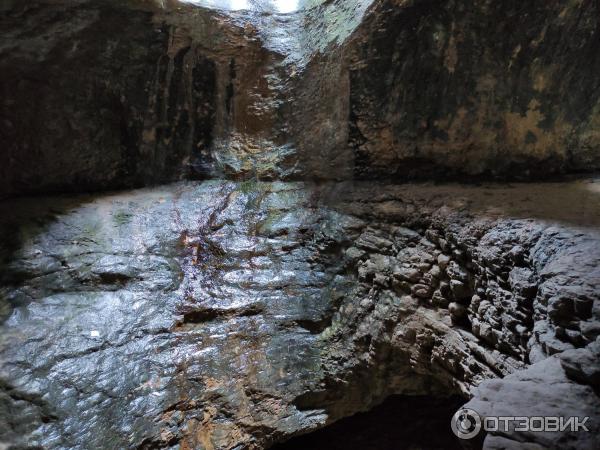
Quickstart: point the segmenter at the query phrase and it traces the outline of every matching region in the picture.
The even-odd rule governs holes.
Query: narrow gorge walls
[[[462,399],[483,415],[506,411],[510,416],[552,414],[600,417],[600,181],[592,177],[558,182],[462,185],[436,182],[535,178],[600,169],[600,39],[597,1],[307,0],[288,14],[278,14],[270,0],[241,2],[198,0],[6,0],[0,5],[0,195],[0,201],[0,443],[22,448],[263,449],[373,407],[392,395],[425,397],[449,406]],[[485,448],[506,448],[525,442],[533,448],[599,449],[597,420],[589,435],[489,434]]]
[[[2,91],[0,134],[2,141],[0,193],[4,196],[43,190],[90,190],[151,184],[186,178],[222,176],[238,179],[337,179],[386,177],[392,180],[489,177],[526,179],[589,170],[600,167],[600,105],[598,4],[592,0],[496,3],[480,0],[465,2],[369,0],[314,2],[294,13],[281,15],[260,10],[238,11],[215,10],[175,1],[79,1],[38,0],[24,4],[7,1],[0,16],[5,32],[0,43],[0,83]]]

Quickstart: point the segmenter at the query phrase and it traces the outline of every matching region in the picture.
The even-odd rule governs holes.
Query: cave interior
[[[464,0],[2,0],[0,8],[0,450],[44,449],[317,450],[549,449],[598,450],[600,444],[600,2],[593,0]]]

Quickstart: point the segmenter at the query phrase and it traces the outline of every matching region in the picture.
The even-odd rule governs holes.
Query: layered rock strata
[[[1,327],[1,419],[5,424],[0,441],[50,448],[111,447],[142,448],[263,448],[377,404],[391,394],[474,397],[471,404],[484,414],[516,410],[527,398],[538,398],[540,409],[568,415],[598,415],[597,353],[600,249],[596,214],[578,215],[578,208],[598,212],[597,182],[506,187],[388,186],[369,183],[324,185],[211,181],[110,195],[9,202],[2,206],[13,214],[4,217],[3,323]],[[486,438],[487,449],[509,441],[567,448],[595,448],[598,436],[594,418],[590,434],[570,436],[510,433]]]

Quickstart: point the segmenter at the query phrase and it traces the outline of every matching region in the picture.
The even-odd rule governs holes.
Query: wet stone
[[[8,225],[21,231],[6,257],[0,290],[0,362],[0,420],[17,425],[0,428],[0,442],[31,443],[53,449],[84,445],[96,448],[167,447],[175,445],[202,448],[208,441],[214,449],[259,448],[369,408],[392,394],[470,395],[474,387],[564,354],[565,392],[578,392],[580,386],[597,387],[595,364],[598,314],[597,275],[599,236],[565,227],[551,231],[532,222],[475,215],[458,228],[455,213],[435,213],[437,232],[462,250],[460,263],[444,258],[436,236],[396,225],[398,208],[387,209],[374,219],[373,185],[357,185],[341,194],[338,186],[313,186],[302,183],[234,182],[212,180],[111,194],[2,203],[18,221]],[[498,258],[502,248],[513,248],[517,239],[532,259],[515,266],[513,260]],[[403,203],[408,193],[394,185],[386,196],[388,202]],[[429,221],[428,201],[421,199],[421,222]],[[483,277],[475,268],[499,265]],[[50,206],[53,216],[40,224]],[[355,205],[370,205],[364,213]]]

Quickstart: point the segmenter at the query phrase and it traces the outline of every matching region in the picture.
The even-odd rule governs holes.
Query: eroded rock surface
[[[186,448],[225,449],[262,448],[375,405],[391,394],[470,397],[477,386],[472,403],[484,413],[516,410],[520,404],[504,393],[508,383],[523,402],[541,392],[555,393],[546,399],[554,414],[594,416],[591,433],[559,441],[560,436],[520,435],[488,436],[484,445],[493,449],[501,439],[567,448],[598,446],[598,362],[600,253],[598,181],[514,186],[389,186],[370,183],[313,185],[309,184],[213,181],[175,185],[111,195],[4,202],[3,251],[0,398],[1,442],[50,448]]]

